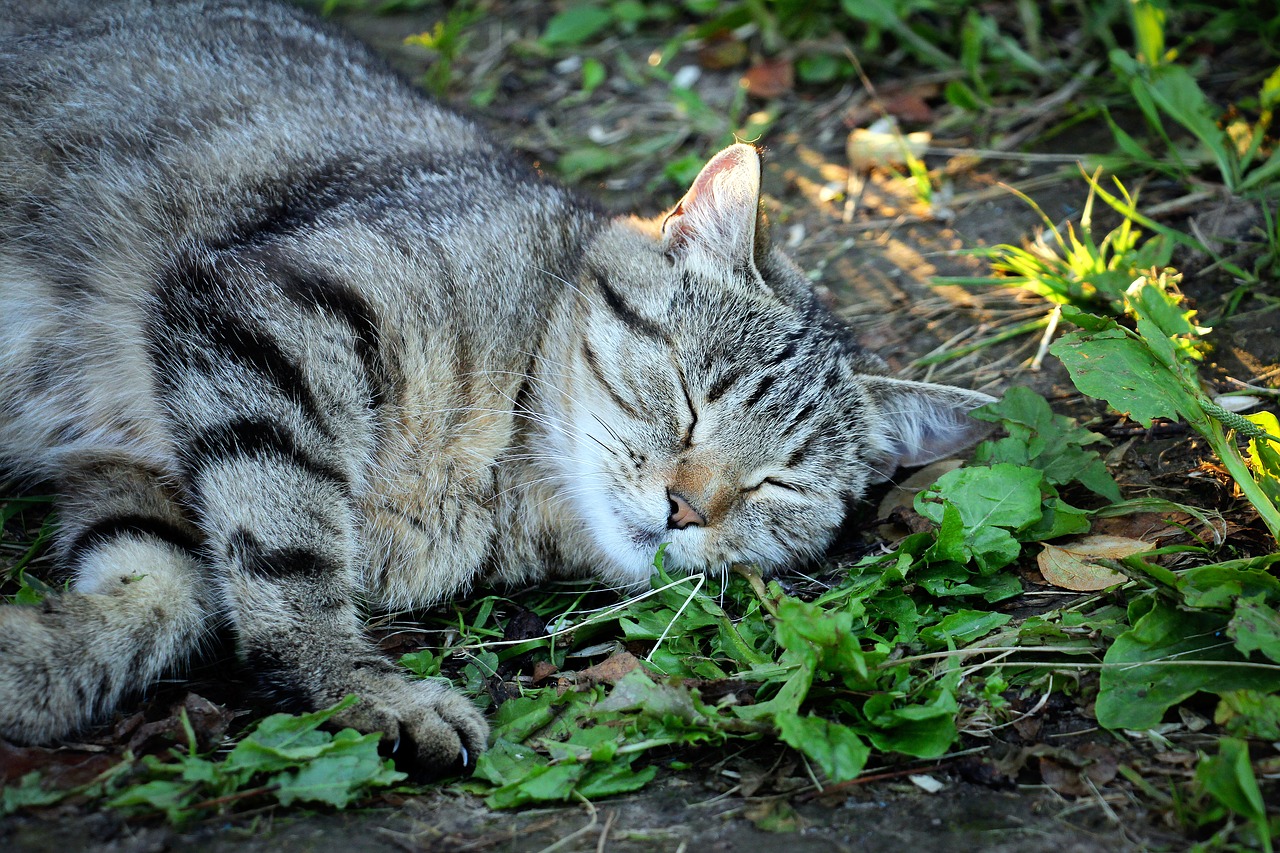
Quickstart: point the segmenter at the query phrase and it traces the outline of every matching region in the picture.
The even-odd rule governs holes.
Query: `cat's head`
[[[769,570],[821,556],[853,500],[900,465],[918,465],[946,456],[978,440],[989,427],[968,417],[968,411],[994,399],[978,392],[884,377],[882,361],[858,349],[845,326],[816,298],[805,276],[779,251],[771,247],[760,208],[760,160],[754,148],[739,143],[714,156],[673,211],[653,220],[617,218],[590,244],[574,287],[572,306],[553,326],[541,365],[540,406],[548,464],[560,479],[561,511],[593,547],[594,570],[614,583],[635,583],[648,578],[657,547],[665,541],[667,565],[691,571],[751,561]]]

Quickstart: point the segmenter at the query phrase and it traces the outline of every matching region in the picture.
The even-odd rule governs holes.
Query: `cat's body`
[[[518,583],[553,572],[593,573],[621,586],[642,581],[658,544],[669,541],[668,564],[691,569],[749,560],[772,568],[820,556],[850,501],[899,462],[919,462],[974,440],[981,428],[964,416],[984,395],[885,379],[782,256],[770,248],[758,213],[759,161],[747,145],[722,151],[666,219],[612,218],[525,168],[468,123],[415,94],[358,46],[292,10],[265,4],[135,3],[0,10],[0,464],[22,476],[57,481],[63,494],[58,550],[75,590],[36,608],[0,607],[0,735],[34,742],[62,736],[113,708],[123,695],[182,665],[214,627],[230,622],[243,660],[283,707],[321,707],[352,691],[363,698],[341,721],[410,742],[410,760],[444,766],[484,749],[485,723],[469,703],[429,682],[406,683],[360,634],[362,607],[407,608],[438,602],[484,577]]]

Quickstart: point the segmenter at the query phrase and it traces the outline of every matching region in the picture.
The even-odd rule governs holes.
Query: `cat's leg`
[[[208,632],[212,618],[198,551],[198,536],[157,476],[139,467],[114,463],[97,465],[65,476],[59,510],[62,522],[56,549],[62,562],[75,573],[71,591],[50,596],[39,606],[0,606],[0,736],[24,742],[43,742],[64,736],[114,710],[124,696],[145,688],[183,663]]]
[[[463,696],[435,682],[406,680],[404,671],[382,656],[365,636],[358,607],[356,522],[342,478],[273,427],[255,441],[222,444],[228,452],[207,456],[198,476],[202,509],[212,551],[222,557],[225,594],[242,658],[264,692],[282,708],[298,711],[326,707],[353,693],[361,700],[334,721],[367,732],[383,732],[396,758],[427,772],[471,766],[486,744],[487,727],[477,708]]]
[[[404,671],[383,657],[363,632],[359,570],[364,558],[357,507],[361,474],[373,449],[382,368],[377,327],[372,310],[357,293],[336,282],[274,270],[282,281],[267,284],[253,274],[254,265],[194,258],[166,278],[150,333],[158,380],[194,510],[242,659],[261,686],[285,710],[316,710],[356,693],[360,701],[334,720],[359,730],[384,733],[398,760],[430,772],[471,763],[485,747],[488,728],[477,707],[459,694],[435,682],[408,680]]]

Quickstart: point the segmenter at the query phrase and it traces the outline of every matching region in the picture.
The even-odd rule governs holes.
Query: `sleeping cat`
[[[741,560],[772,570],[820,557],[852,500],[899,465],[918,465],[973,443],[985,429],[966,413],[992,398],[969,390],[889,379],[770,241],[760,204],[757,150],[741,143],[714,155],[675,208],[656,218],[613,217],[531,170],[469,123],[411,90],[360,45],[291,8],[249,1],[85,3],[6,4],[0,21],[0,464],[20,477],[57,482],[61,495],[56,557],[72,576],[70,590],[33,607],[0,607],[0,735],[26,743],[54,740],[112,712],[126,696],[181,668],[214,630],[229,625],[244,665],[281,709],[315,709],[354,692],[362,698],[338,722],[387,736],[399,759],[428,770],[468,765],[485,746],[487,724],[468,700],[430,681],[407,681],[361,632],[365,610],[430,606],[482,580],[524,584],[553,573],[591,574],[621,588],[645,582],[661,542],[671,568],[714,571]]]

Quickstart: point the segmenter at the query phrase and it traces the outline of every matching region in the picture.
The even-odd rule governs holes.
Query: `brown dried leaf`
[[[181,703],[172,704],[165,718],[136,726],[129,737],[128,748],[136,754],[158,751],[178,743],[186,743],[186,735],[181,716],[184,710],[196,736],[198,747],[202,750],[212,749],[221,743],[234,716],[230,710],[214,703],[195,693],[188,692]]]
[[[61,789],[74,787],[88,783],[119,762],[121,757],[116,754],[65,749],[54,749],[39,747],[21,747],[0,739],[0,785],[15,784],[25,775],[33,771],[40,771],[45,787]]]
[[[1079,756],[1087,761],[1083,771],[1086,776],[1098,787],[1104,786],[1110,782],[1117,776],[1119,764],[1115,753],[1107,746],[1101,743],[1091,742],[1081,747],[1078,751]]]
[[[578,672],[578,683],[590,682],[615,684],[626,675],[640,666],[640,660],[630,653],[624,651],[615,654],[598,664]]]
[[[1037,559],[1037,564],[1046,582],[1057,587],[1077,591],[1093,591],[1102,589],[1127,580],[1124,575],[1099,564],[1100,560],[1109,559],[1115,560],[1151,549],[1151,545],[1141,540],[1112,536],[1101,535],[1084,537],[1065,546],[1045,545]]]
[[[1045,749],[1038,761],[1043,782],[1064,796],[1084,796],[1093,793],[1095,788],[1104,786],[1118,775],[1118,759],[1110,748],[1100,743],[1090,742],[1075,751],[1063,749]]]
[[[926,124],[932,123],[934,119],[934,113],[932,109],[926,102],[918,90],[908,90],[898,94],[884,99],[883,104],[885,111],[903,122]]]
[[[1161,544],[1161,540],[1186,534],[1183,528],[1195,528],[1199,523],[1188,514],[1179,512],[1167,513],[1139,513],[1096,519],[1091,528],[1091,535],[1105,535],[1143,540],[1154,545]]]
[[[742,80],[749,95],[763,99],[777,98],[790,92],[794,86],[794,70],[790,60],[781,58],[772,58],[762,60],[751,67],[744,73]]]

